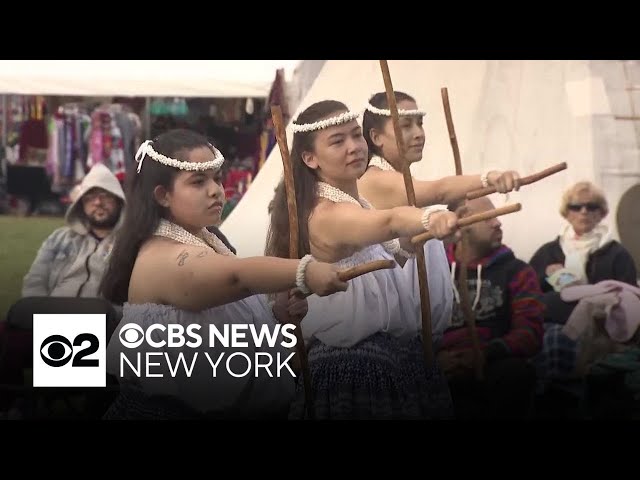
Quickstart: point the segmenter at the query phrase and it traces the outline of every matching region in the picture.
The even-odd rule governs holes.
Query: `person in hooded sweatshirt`
[[[108,257],[113,245],[115,233],[124,220],[122,215],[125,196],[120,183],[112,172],[102,164],[96,164],[85,176],[75,194],[65,216],[66,225],[57,229],[44,241],[23,281],[22,297],[99,297],[98,289],[108,262]]]
[[[459,249],[453,242],[446,247],[455,297],[451,327],[446,330],[440,343],[437,356],[448,380],[457,418],[525,418],[531,411],[536,382],[535,370],[530,361],[542,348],[544,307],[541,299],[542,293],[536,273],[530,265],[516,258],[512,250],[502,243],[501,222],[496,218],[468,226],[467,283],[481,348],[481,360],[483,368],[483,380],[477,381],[474,372],[474,358],[471,339],[460,304],[459,267],[461,262]],[[495,208],[489,197],[483,197],[467,202],[465,215],[477,214]]]

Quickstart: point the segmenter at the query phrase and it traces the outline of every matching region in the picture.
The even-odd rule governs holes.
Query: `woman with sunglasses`
[[[529,262],[538,275],[543,292],[543,302],[545,306],[545,323],[542,350],[533,360],[539,381],[538,393],[544,395],[546,385],[555,380],[573,378],[577,375],[580,351],[590,348],[592,342],[588,338],[575,340],[564,333],[564,326],[571,316],[578,302],[566,302],[562,300],[560,292],[564,287],[577,284],[596,284],[604,280],[616,280],[635,285],[637,281],[637,273],[632,256],[620,243],[612,239],[610,230],[606,224],[601,223],[608,213],[607,201],[602,191],[589,182],[583,181],[572,186],[563,195],[559,212],[567,220],[556,239],[540,247]],[[564,406],[553,404],[560,408]]]
[[[590,182],[583,181],[575,184],[564,193],[561,203],[560,213],[567,220],[556,239],[540,247],[531,259],[530,264],[537,272],[543,292],[559,291],[567,282],[594,284],[604,280],[617,280],[635,285],[637,281],[637,273],[632,256],[621,244],[612,238],[609,226],[600,222],[608,215],[608,206],[604,193]]]

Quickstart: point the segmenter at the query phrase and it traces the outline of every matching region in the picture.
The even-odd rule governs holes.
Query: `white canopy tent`
[[[0,60],[0,89],[3,116],[7,113],[6,95],[46,95],[83,97],[145,97],[148,101],[151,97],[248,98],[263,98],[268,96],[278,69],[284,70],[286,80],[291,78],[300,60]],[[6,143],[6,122],[2,120],[2,143]]]
[[[0,94],[2,102],[2,147],[7,145],[7,128],[8,96],[15,95],[64,96],[79,97],[145,97],[148,103],[152,97],[228,98],[264,98],[268,96],[278,69],[284,69],[285,80],[290,79],[300,60],[0,60]],[[6,178],[6,163],[4,148],[0,156],[0,170]],[[143,124],[149,134],[149,104],[147,104]]]
[[[299,61],[295,60],[0,60],[0,94],[93,96],[190,97],[266,97],[275,78],[276,70],[283,67],[286,77],[290,78]]]

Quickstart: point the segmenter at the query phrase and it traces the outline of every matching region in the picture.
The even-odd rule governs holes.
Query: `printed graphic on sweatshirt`
[[[482,280],[480,290],[480,298],[476,303],[477,288],[477,280],[468,279],[468,285],[470,301],[472,306],[477,303],[474,309],[476,322],[478,324],[493,317],[496,310],[502,307],[504,303],[504,291],[502,287],[498,285],[492,285],[490,280]],[[465,319],[460,303],[454,302],[452,317],[452,327],[461,327],[465,325]]]

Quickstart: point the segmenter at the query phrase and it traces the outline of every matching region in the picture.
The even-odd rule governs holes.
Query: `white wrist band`
[[[424,209],[422,217],[422,223],[426,231],[429,231],[430,226],[429,221],[432,213],[444,211],[448,211],[447,205],[433,205]]]
[[[493,170],[490,170],[483,172],[480,178],[481,180],[482,187],[485,188],[489,187],[488,177],[489,173]]]
[[[310,289],[307,286],[305,277],[306,269],[309,263],[314,260],[313,255],[307,254],[301,259],[297,268],[296,275],[296,286],[303,294],[308,295],[312,293]]]

